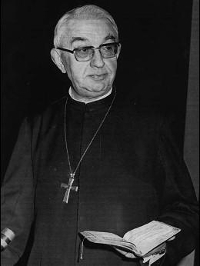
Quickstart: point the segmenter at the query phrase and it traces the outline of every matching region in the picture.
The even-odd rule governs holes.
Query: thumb
[[[172,241],[177,237],[174,236],[172,237],[167,240],[168,241]]]

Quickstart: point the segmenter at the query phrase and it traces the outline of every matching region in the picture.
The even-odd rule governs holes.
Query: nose
[[[95,48],[93,57],[90,63],[91,65],[91,67],[101,68],[103,67],[105,63],[101,54],[99,50],[97,48],[96,50]]]

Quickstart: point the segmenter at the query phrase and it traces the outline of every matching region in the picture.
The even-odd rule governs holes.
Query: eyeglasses
[[[93,58],[95,52],[95,48],[99,50],[102,57],[106,59],[115,57],[117,55],[120,44],[119,42],[114,42],[112,43],[103,44],[96,48],[92,46],[88,46],[77,48],[73,49],[75,50],[70,50],[65,48],[59,47],[55,48],[57,49],[68,52],[74,54],[76,60],[80,62],[84,62],[89,61]]]

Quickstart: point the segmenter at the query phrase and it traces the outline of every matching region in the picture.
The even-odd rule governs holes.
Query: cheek
[[[105,65],[107,65],[107,69],[111,77],[114,77],[116,73],[117,69],[117,60],[114,60],[109,62]]]
[[[72,80],[73,78],[74,83],[81,85],[83,82],[84,84],[85,78],[85,70],[81,68],[76,68],[78,69],[73,69],[72,76]]]
[[[86,64],[82,62],[82,63],[79,62],[75,60],[76,59],[70,56],[66,57],[63,58],[63,60],[68,76],[71,81],[77,81],[81,80],[84,75],[86,67]]]
[[[70,64],[69,69],[71,71],[69,71],[71,74],[71,80],[77,83],[77,82],[81,82],[82,79],[83,81],[85,74],[84,76],[86,69],[85,71],[86,67],[83,65],[79,65],[81,64],[72,63],[74,64]]]

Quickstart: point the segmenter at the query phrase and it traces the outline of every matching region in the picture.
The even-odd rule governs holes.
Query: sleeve
[[[159,134],[159,158],[165,174],[165,182],[162,200],[162,207],[161,214],[158,220],[180,228],[181,232],[176,236],[175,240],[167,242],[167,248],[166,265],[175,265],[184,257],[195,249],[199,232],[199,225],[198,221],[199,207],[192,181],[185,163],[182,156],[176,146],[168,126],[164,123]]]
[[[31,147],[31,131],[27,119],[23,123],[18,134],[18,138],[11,157],[8,168],[6,172],[5,176],[1,190],[1,230],[8,228],[14,232],[15,236],[12,242],[8,245],[6,249],[1,252],[1,266],[10,266],[15,264],[19,259],[23,253],[27,242],[31,226],[32,225],[34,205],[33,203],[34,199],[33,178],[32,164]]]

